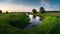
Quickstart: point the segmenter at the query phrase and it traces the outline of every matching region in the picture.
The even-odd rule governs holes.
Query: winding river
[[[41,24],[41,22],[40,17],[34,15],[28,14],[30,15],[26,14],[27,15],[29,16],[30,22],[29,20],[30,25],[29,23],[25,28],[31,28],[36,26],[40,24]]]

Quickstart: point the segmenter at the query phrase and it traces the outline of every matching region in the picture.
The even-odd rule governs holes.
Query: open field
[[[0,14],[0,34],[60,34],[60,13],[46,13],[42,14],[40,13],[34,14],[40,17],[41,16],[45,17],[44,18],[41,24],[35,27],[28,29],[19,29],[24,27],[22,27],[24,24],[28,24],[28,19],[29,21],[28,16],[25,15],[25,13],[11,13],[9,14]],[[16,23],[16,24],[15,25],[15,23]],[[23,25],[22,24],[23,22]],[[17,26],[18,26],[18,27],[17,28]]]

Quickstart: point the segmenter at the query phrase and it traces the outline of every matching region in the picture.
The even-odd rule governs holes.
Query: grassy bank
[[[40,17],[40,16],[43,16],[44,18],[41,24],[37,26],[29,29],[20,29],[21,26],[23,26],[24,24],[27,24],[28,22],[29,21],[28,16],[25,15],[25,13],[24,14],[23,13],[10,13],[10,14],[0,14],[0,34],[52,34],[55,33],[55,34],[60,34],[60,16],[59,15],[57,17],[56,14],[41,14],[39,13],[39,14],[35,14]],[[19,26],[19,27],[16,27],[16,26]],[[10,24],[13,24],[13,25]],[[23,24],[23,25],[20,24]],[[15,25],[13,26],[13,25]]]

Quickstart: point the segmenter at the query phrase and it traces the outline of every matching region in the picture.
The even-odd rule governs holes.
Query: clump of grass
[[[45,17],[45,18],[41,24],[35,27],[31,28],[32,29],[23,30],[23,33],[22,34],[24,33],[29,34],[49,34],[54,27],[55,27],[56,23],[56,21],[55,23],[56,19],[55,21],[56,17],[50,16],[49,17]],[[52,20],[51,21],[51,19],[52,19]]]

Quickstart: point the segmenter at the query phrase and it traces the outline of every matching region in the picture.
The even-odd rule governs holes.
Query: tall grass
[[[27,24],[29,22],[28,16],[26,16],[25,14],[22,13],[15,13],[15,14],[11,13],[11,14],[2,14],[0,15],[0,34],[19,34],[21,30],[19,27],[24,27],[22,25]],[[10,24],[14,24],[14,26]],[[21,25],[22,22],[22,25]],[[19,27],[18,27],[19,24]],[[17,23],[15,24],[15,23]],[[15,25],[17,25],[15,26]],[[19,21],[18,21],[19,20]],[[16,21],[17,21],[17,22]],[[10,22],[10,23],[9,23]],[[17,27],[16,26],[17,26]]]
[[[24,29],[22,34],[24,33],[27,34],[49,34],[54,27],[55,27],[56,23],[56,21],[55,23],[56,19],[55,21],[56,17],[50,16],[46,17],[45,18],[40,25],[37,26],[30,29],[25,30]],[[52,20],[51,21],[51,19],[52,19]]]
[[[2,14],[0,15],[0,34],[52,34],[55,33],[55,34],[60,34],[60,29],[59,28],[60,28],[60,17],[57,17],[55,15],[52,15],[52,14],[35,14],[40,17],[40,16],[43,16],[44,18],[43,21],[41,22],[42,23],[35,27],[33,27],[29,29],[23,29],[22,31],[20,28],[14,27],[14,26],[10,25],[10,23],[8,22],[9,19],[10,21],[16,21],[16,20],[20,20],[21,19],[20,23],[21,23],[21,21],[23,22],[25,22],[25,21],[27,22],[28,21],[28,16],[26,16],[27,15],[21,14],[21,13],[19,14],[19,13],[13,13],[13,14]],[[11,19],[13,19],[11,20]],[[12,17],[11,16],[12,16]],[[26,19],[25,19],[26,18]],[[27,21],[26,20],[27,20]],[[12,22],[13,23],[13,22]],[[55,30],[55,31],[54,30]],[[54,32],[53,31],[54,31]],[[56,32],[56,33],[55,32]]]

